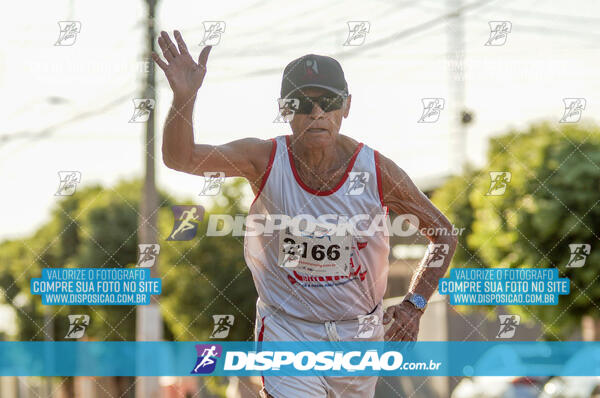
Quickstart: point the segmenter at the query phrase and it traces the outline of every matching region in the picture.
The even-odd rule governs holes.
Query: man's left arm
[[[457,243],[457,238],[452,233],[453,226],[450,222],[416,186],[405,172],[392,161],[378,153],[382,183],[383,204],[398,214],[407,214],[414,215],[419,221],[418,229],[423,231],[432,244],[445,244],[448,248],[448,252],[444,254],[443,264],[438,267],[427,267],[425,263],[427,256],[422,260],[412,277],[408,291],[408,295],[415,294],[421,296],[428,301],[436,289],[440,278],[444,276],[454,253]],[[384,315],[383,323],[387,324],[394,320],[385,335],[386,340],[411,341],[416,341],[418,333],[420,318],[423,312],[406,299],[400,304],[389,307]]]

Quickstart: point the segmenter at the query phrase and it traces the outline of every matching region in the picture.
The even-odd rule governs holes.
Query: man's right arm
[[[241,176],[248,179],[256,192],[267,165],[272,145],[271,141],[254,138],[247,138],[234,141],[219,146],[200,144],[195,144],[192,123],[192,113],[197,93],[202,84],[206,71],[206,63],[211,47],[204,47],[196,63],[191,57],[180,33],[175,31],[174,36],[177,42],[176,47],[166,32],[162,32],[158,40],[159,45],[167,62],[163,61],[156,53],[151,56],[165,73],[173,92],[173,102],[165,123],[162,147],[163,161],[170,168],[192,174],[201,175],[208,171],[217,171],[224,172],[226,176]]]
[[[162,148],[163,161],[169,168],[191,174],[201,175],[205,172],[212,171],[224,172],[226,177],[242,176],[248,179],[253,186],[260,186],[260,179],[267,166],[272,145],[271,141],[254,138],[246,138],[237,140],[221,145],[195,144],[192,123],[192,111],[194,104],[194,100],[184,103],[174,99],[164,127]]]

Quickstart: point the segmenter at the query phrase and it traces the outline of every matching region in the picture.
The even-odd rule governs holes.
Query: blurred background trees
[[[434,193],[432,200],[458,228],[465,228],[453,261],[452,267],[557,267],[560,276],[571,279],[571,295],[560,296],[558,306],[514,306],[510,311],[542,325],[545,339],[565,339],[580,326],[584,317],[594,320],[596,326],[600,317],[600,244],[600,131],[596,126],[536,124],[524,131],[513,130],[490,141],[485,169],[470,168],[450,179]],[[11,332],[3,329],[0,336],[13,340],[63,340],[69,326],[67,314],[89,314],[91,319],[85,339],[101,341],[135,340],[135,312],[134,306],[42,306],[40,296],[30,296],[30,278],[39,277],[43,267],[134,267],[137,260],[137,228],[141,180],[121,181],[114,187],[89,186],[80,188],[75,195],[61,199],[52,211],[48,221],[30,236],[20,240],[8,240],[0,243],[0,307],[12,307],[15,321]],[[165,241],[174,223],[170,205],[195,204],[194,198],[176,199],[160,191],[158,226],[161,247],[159,265],[163,288],[160,299],[166,341],[207,341],[213,329],[213,315],[233,314],[236,318],[227,340],[248,340],[253,338],[256,294],[251,275],[243,260],[243,237],[205,237],[209,214],[245,215],[248,207],[242,205],[244,180],[235,179],[224,185],[221,194],[210,205],[194,239],[184,242]],[[570,255],[569,244],[586,243],[591,245],[591,252],[582,268],[566,268]],[[504,195],[486,196],[490,186],[490,171],[509,171],[511,178]],[[223,395],[226,379],[206,378],[211,390]],[[462,310],[479,310],[483,307],[462,307]],[[120,383],[126,390],[132,382]],[[593,338],[600,339],[597,326]]]
[[[583,316],[600,319],[600,285],[600,244],[600,131],[596,126],[574,125],[552,125],[543,123],[531,126],[527,131],[514,131],[491,140],[487,157],[488,163],[485,169],[468,171],[462,176],[454,177],[435,193],[433,200],[457,227],[466,227],[453,261],[452,267],[513,267],[558,268],[560,277],[568,277],[571,282],[571,294],[560,297],[558,306],[514,306],[509,309],[527,319],[542,322],[546,339],[564,339],[580,325]],[[510,171],[511,178],[505,193],[500,196],[485,196],[491,184],[489,171]],[[569,244],[586,243],[591,245],[591,252],[582,268],[566,268],[570,255]],[[596,330],[596,340],[600,332]]]
[[[21,240],[10,240],[0,243],[0,292],[0,304],[14,308],[15,332],[9,339],[22,341],[37,340],[63,340],[69,328],[68,314],[88,314],[91,320],[84,339],[99,341],[135,341],[136,310],[134,306],[42,306],[40,297],[30,295],[30,279],[41,276],[41,268],[62,267],[102,267],[106,268],[135,267],[137,260],[137,230],[141,180],[123,181],[114,187],[91,186],[78,189],[75,195],[61,199],[52,212],[49,220],[31,236]],[[243,259],[243,237],[205,237],[208,214],[200,225],[196,237],[187,242],[165,241],[173,226],[173,215],[169,206],[176,204],[194,204],[194,200],[177,200],[159,191],[160,212],[158,225],[161,249],[159,257],[159,264],[163,287],[162,293],[158,298],[161,302],[166,340],[185,341],[207,341],[212,332],[214,323],[212,315],[231,314],[236,317],[227,340],[252,340],[256,293],[252,279]],[[235,215],[247,213],[241,207],[243,180],[236,179],[224,185],[219,198],[204,212]],[[214,390],[223,390],[225,380],[210,380]],[[122,394],[131,386],[131,381],[122,383],[116,379]]]

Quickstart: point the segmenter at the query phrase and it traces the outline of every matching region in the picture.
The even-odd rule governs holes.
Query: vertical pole
[[[51,315],[51,311],[49,306],[44,306],[44,323],[45,327],[44,340],[47,341],[55,341],[56,339],[54,333],[54,324],[53,315]],[[48,377],[43,378],[44,382],[42,386],[45,396],[51,396],[53,389],[52,377]],[[48,352],[44,353],[45,358],[51,360],[55,358],[48,358]]]
[[[448,26],[447,47],[448,45],[447,56],[450,88],[449,89],[448,110],[450,113],[450,126],[452,143],[450,146],[452,152],[450,156],[452,164],[450,169],[456,173],[462,173],[468,162],[466,131],[466,125],[463,121],[462,113],[465,109],[465,88],[464,57],[465,59],[463,16],[461,10],[462,4],[462,0],[448,0],[448,7],[450,12],[454,12],[453,16],[450,20]]]
[[[146,124],[145,147],[145,175],[140,208],[140,214],[138,236],[138,243],[158,244],[157,227],[157,212],[158,200],[155,182],[155,113],[152,109]],[[159,306],[156,302],[157,297],[153,296],[151,304],[138,306],[136,310],[136,341],[162,341],[162,319]],[[138,377],[135,388],[137,398],[160,398],[160,388],[157,377]],[[154,25],[155,11],[157,0],[146,0],[148,13],[147,20],[147,31],[146,35],[147,49],[145,59],[151,60],[150,54],[154,49],[155,29]],[[153,61],[149,61],[143,94],[143,98],[155,100],[155,69]],[[151,277],[158,278],[158,258],[151,270]]]

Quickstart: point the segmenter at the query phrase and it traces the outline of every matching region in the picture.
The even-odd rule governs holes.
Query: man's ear
[[[347,95],[349,96],[345,99],[345,104],[344,115],[343,113],[344,118],[347,118],[348,116],[351,104],[351,95]]]

